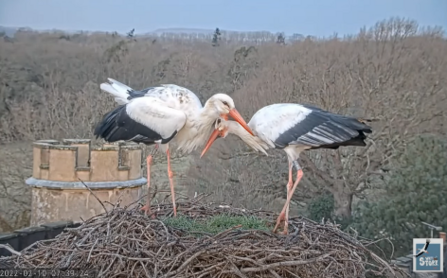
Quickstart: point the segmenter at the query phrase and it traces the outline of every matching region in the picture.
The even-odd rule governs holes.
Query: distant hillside
[[[145,33],[145,35],[153,34],[160,35],[164,33],[191,34],[203,34],[207,35],[215,33],[215,29],[211,29],[189,28],[161,28],[151,32]],[[264,33],[271,33],[271,32],[263,30],[259,31],[240,31],[228,30],[220,29],[221,33],[234,34],[243,33],[247,34],[257,33],[255,34]]]
[[[161,28],[153,31],[144,33],[139,33],[137,29],[135,35],[140,37],[149,36],[159,36],[163,34],[193,34],[210,35],[214,33],[215,29],[186,28]],[[36,30],[28,27],[8,27],[0,26],[0,33],[3,32],[9,37],[13,37],[18,30],[21,29],[40,32],[49,32],[57,30]],[[222,30],[221,28],[221,32],[230,35],[235,35],[240,33],[249,34],[269,34],[276,35],[268,31],[243,31]],[[70,34],[82,32],[85,34],[94,33],[96,32],[84,31],[78,30],[79,31],[70,30],[58,30],[56,31],[62,31]],[[286,39],[301,39],[305,36],[301,34],[294,34],[292,35],[286,36]],[[97,31],[98,32],[102,31]]]
[[[155,34],[160,35],[164,33],[180,33],[193,34],[197,33],[210,34],[214,33],[214,30],[210,29],[189,28],[188,28],[160,28],[162,29],[157,29],[151,32],[145,33],[148,34]]]
[[[137,36],[159,36],[163,34],[187,34],[212,35],[215,31],[215,29],[211,29],[189,28],[160,28],[162,29],[157,29],[153,31],[142,34],[137,34]],[[254,34],[258,35],[261,34],[266,35],[270,34],[271,35],[276,36],[276,34],[268,31],[240,31],[226,30],[220,29],[222,34],[233,35],[241,34],[242,33],[248,35]],[[285,36],[287,40],[300,40],[305,38],[305,36],[296,32],[295,34]]]
[[[16,33],[19,28],[15,27],[6,27],[0,26],[0,33],[5,33],[6,36],[13,37],[15,33]]]

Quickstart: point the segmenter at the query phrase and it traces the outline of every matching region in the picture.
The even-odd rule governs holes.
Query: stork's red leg
[[[293,181],[292,172],[293,166],[294,165],[290,164],[289,183],[288,181],[287,188],[287,197],[288,199],[290,195],[293,195],[293,192],[291,192],[293,185]],[[286,209],[284,225],[284,229],[286,232],[288,228],[289,210],[290,205],[288,204]],[[291,200],[291,197],[290,198]]]
[[[280,214],[277,219],[277,221],[275,227],[273,231],[275,233],[278,228],[281,224],[283,221],[285,226],[288,224],[288,209],[287,207],[286,213],[280,213]],[[287,186],[287,198],[289,198],[290,190],[291,189],[293,185],[292,168],[292,163],[289,162],[289,178]]]
[[[168,166],[168,175],[170,183],[171,192],[172,198],[173,208],[174,214],[174,218],[177,214],[175,199],[175,194],[173,177],[174,175],[173,171],[171,169],[170,159],[170,155],[169,148],[166,152],[167,156]]]
[[[288,211],[291,199],[297,186],[301,179],[303,175],[303,173],[302,169],[299,169],[297,172],[297,177],[295,182],[293,185],[293,186],[289,192],[286,202],[280,214],[280,218],[281,216],[282,215],[288,215]],[[288,234],[288,225],[285,224],[283,234]],[[288,219],[289,218],[285,219],[285,223],[289,224],[287,223]],[[277,221],[277,225],[278,227],[278,223]],[[277,228],[276,226],[275,229]]]
[[[141,210],[145,211],[146,214],[149,215],[151,214],[151,209],[150,204],[151,200],[150,187],[150,177],[151,175],[150,168],[153,160],[152,155],[148,155],[147,158],[147,198],[145,206],[142,207]],[[152,217],[155,218],[154,214]]]
[[[151,207],[150,205],[151,201],[150,186],[151,170],[151,165],[153,161],[153,157],[152,154],[154,154],[158,149],[159,145],[157,144],[151,154],[147,156],[147,188],[147,197],[146,204],[140,209],[144,211],[148,215],[152,214],[151,213]],[[155,215],[152,215],[152,218],[155,218]]]

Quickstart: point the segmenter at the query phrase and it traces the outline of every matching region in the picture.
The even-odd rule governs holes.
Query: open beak
[[[250,128],[249,128],[247,124],[244,120],[243,118],[238,111],[234,108],[229,111],[229,115],[236,121],[248,132],[253,136],[254,136],[254,134]]]
[[[202,158],[202,157],[211,146],[215,140],[216,140],[219,135],[220,131],[217,129],[215,129],[211,135],[204,149],[201,154],[200,158]]]

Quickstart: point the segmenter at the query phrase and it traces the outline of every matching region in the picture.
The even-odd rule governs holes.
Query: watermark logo
[[[413,272],[430,272],[434,273],[438,272],[443,272],[443,265],[444,261],[443,254],[443,238],[431,238],[427,239],[421,238],[414,238],[413,241]]]

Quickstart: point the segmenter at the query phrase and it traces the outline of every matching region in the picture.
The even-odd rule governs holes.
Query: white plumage
[[[298,123],[302,121],[310,114],[311,110],[308,109],[299,105],[291,105],[273,104],[262,108],[254,114],[249,122],[249,126],[256,129],[255,135],[259,137],[263,141],[268,143],[270,147],[275,148],[274,142],[278,139],[280,135],[289,130]]]
[[[301,152],[308,149],[315,149],[319,148],[336,149],[342,146],[365,146],[364,138],[366,139],[365,133],[371,133],[371,128],[358,119],[332,113],[313,106],[290,103],[280,103],[263,107],[255,113],[247,125],[253,130],[255,137],[239,127],[235,122],[222,119],[218,120],[213,133],[210,137],[202,153],[202,157],[218,136],[225,137],[230,133],[234,133],[255,150],[263,152],[267,155],[266,150],[273,148],[282,149],[287,153],[289,164],[289,181],[287,185],[287,201],[277,221],[276,230],[281,222],[285,221],[284,228],[284,232],[287,233],[288,210],[290,201],[294,191],[303,174],[300,166],[297,161]],[[297,170],[297,178],[294,184],[292,178],[292,169],[294,165]]]
[[[129,103],[126,107],[126,112],[130,118],[154,131],[163,138],[168,138],[175,132],[182,129],[184,127],[187,118],[186,113],[181,110],[169,107],[169,104],[159,99],[152,97],[144,97]],[[162,143],[159,139],[156,143]],[[129,140],[137,139],[135,137]]]
[[[203,106],[197,96],[186,88],[171,84],[147,88],[140,91],[136,91],[124,84],[108,77],[109,83],[101,83],[100,88],[112,95],[120,106],[106,114],[101,122],[96,126],[94,134],[110,142],[124,140],[149,145],[156,144],[156,149],[160,144],[165,149],[168,157],[168,173],[170,180],[174,211],[176,216],[175,197],[169,155],[169,142],[175,142],[177,149],[190,153],[205,142],[212,132],[215,121],[220,117],[227,118],[228,114],[251,133],[251,131],[235,107],[233,99],[225,94],[215,94]],[[147,158],[148,174],[148,187],[150,187],[150,165],[153,159],[150,154]],[[148,202],[143,209],[149,212],[150,207]]]

